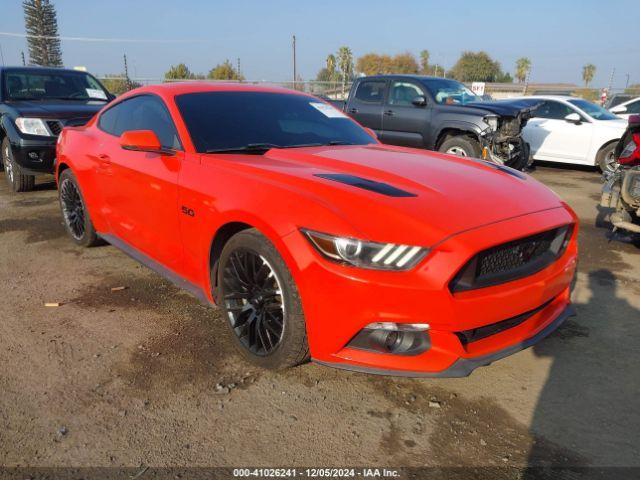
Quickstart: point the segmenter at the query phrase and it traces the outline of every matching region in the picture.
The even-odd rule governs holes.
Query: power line
[[[24,38],[55,39],[57,38],[61,40],[70,41],[98,42],[115,43],[167,43],[165,44],[174,43],[198,43],[202,42],[201,40],[191,39],[179,39],[175,40],[157,39],[139,39],[117,38],[76,37],[72,37],[58,36],[60,37],[41,35],[30,35],[21,33],[9,32],[0,32],[0,36]]]

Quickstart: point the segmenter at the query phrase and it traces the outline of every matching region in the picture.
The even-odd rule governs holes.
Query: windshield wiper
[[[324,146],[347,145],[356,145],[353,143],[344,141],[336,140],[323,143],[322,142],[305,144],[292,145],[281,147],[279,148],[297,148],[314,147]]]
[[[206,150],[205,153],[250,153],[261,154],[273,148],[284,148],[278,145],[267,143],[252,143],[244,146],[227,148],[213,149]]]

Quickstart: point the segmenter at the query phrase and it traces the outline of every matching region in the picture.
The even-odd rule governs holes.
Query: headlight
[[[488,124],[492,131],[496,131],[498,127],[498,116],[492,115],[488,115],[483,118],[484,122]]]
[[[16,125],[21,132],[25,134],[43,136],[52,136],[44,121],[38,118],[30,118],[20,117],[15,120]]]
[[[303,229],[302,231],[320,253],[327,258],[336,262],[358,267],[371,269],[404,271],[412,268],[428,254],[429,249],[417,246],[403,245],[388,243],[381,243],[365,241],[356,239],[336,236]]]

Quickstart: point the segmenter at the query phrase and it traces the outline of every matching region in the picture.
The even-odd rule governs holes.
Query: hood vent
[[[392,197],[416,197],[417,195],[397,188],[391,185],[366,179],[361,177],[345,174],[315,174],[314,176],[325,179],[345,184],[373,192]]]

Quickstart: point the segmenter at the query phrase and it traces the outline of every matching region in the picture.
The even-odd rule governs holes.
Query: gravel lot
[[[522,466],[526,464],[568,466],[640,466],[640,374],[640,241],[617,235],[610,243],[598,209],[600,175],[594,172],[540,166],[534,174],[571,204],[582,219],[580,270],[573,296],[579,314],[544,342],[461,379],[401,379],[344,372],[308,364],[284,373],[263,372],[242,362],[233,352],[220,312],[202,305],[109,245],[82,251],[66,238],[58,208],[54,183],[46,179],[34,193],[10,195],[2,178],[0,192],[0,466],[346,466]],[[46,308],[44,302],[62,302],[60,307]]]

